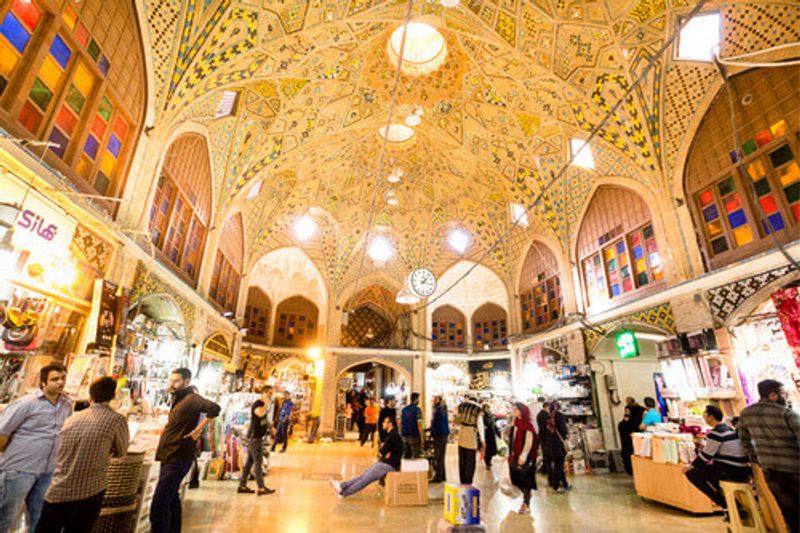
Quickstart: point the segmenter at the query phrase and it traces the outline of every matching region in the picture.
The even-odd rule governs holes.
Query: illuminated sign
[[[31,189],[27,194],[20,209],[14,226],[13,243],[17,248],[33,251],[40,251],[57,256],[66,256],[69,252],[69,246],[78,223],[62,211],[48,202],[36,192]]]
[[[623,331],[616,334],[616,345],[619,357],[623,359],[638,357],[640,354],[638,343],[634,333],[630,331]]]

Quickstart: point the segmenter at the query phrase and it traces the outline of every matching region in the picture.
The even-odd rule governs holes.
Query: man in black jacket
[[[342,482],[333,479],[329,480],[337,495],[344,497],[353,495],[376,481],[383,479],[390,472],[399,471],[404,449],[403,440],[396,428],[396,420],[387,417],[382,423],[382,427],[387,433],[387,437],[379,451],[379,461],[371,466],[359,476],[350,480]]]
[[[383,420],[390,417],[396,424],[397,416],[397,412],[394,399],[387,399],[386,402],[385,407],[381,408],[379,415],[378,427],[379,431],[379,440],[381,444],[385,441],[388,434],[383,428]]]
[[[202,397],[190,385],[192,372],[184,367],[172,371],[169,380],[169,391],[174,399],[168,421],[161,436],[156,454],[156,460],[161,462],[159,480],[154,493],[150,513],[151,529],[153,533],[172,533],[181,531],[181,506],[179,491],[181,482],[191,468],[196,452],[196,443],[210,419],[216,418],[220,413],[221,407],[213,402]],[[206,418],[198,424],[200,414],[205,414]]]

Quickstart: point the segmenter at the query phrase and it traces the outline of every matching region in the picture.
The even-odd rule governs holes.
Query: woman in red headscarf
[[[510,434],[510,443],[509,466],[511,482],[522,491],[524,500],[519,512],[521,514],[528,514],[531,495],[531,491],[536,489],[535,469],[538,445],[538,437],[531,420],[530,410],[525,404],[517,402],[513,406],[512,412],[514,419]]]

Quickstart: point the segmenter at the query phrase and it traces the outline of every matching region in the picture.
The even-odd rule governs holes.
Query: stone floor
[[[430,486],[430,506],[389,508],[383,505],[382,490],[377,484],[350,498],[340,499],[333,492],[327,480],[331,476],[347,479],[360,472],[374,461],[374,451],[351,442],[292,444],[286,454],[274,454],[266,485],[279,491],[272,495],[259,497],[247,494],[236,494],[237,483],[233,481],[204,481],[200,489],[189,491],[183,505],[184,531],[224,532],[255,531],[296,533],[341,532],[435,532],[442,514],[442,485]],[[623,475],[579,476],[573,480],[574,490],[566,494],[557,494],[545,488],[545,479],[539,478],[539,490],[532,499],[532,515],[527,516],[516,513],[522,498],[511,499],[499,490],[502,462],[497,458],[491,473],[479,464],[475,481],[481,492],[482,518],[491,532],[512,533],[548,532],[559,533],[584,532],[642,532],[646,531],[722,533],[726,531],[720,516],[696,517],[668,507],[642,501],[635,493],[631,479]],[[453,482],[457,476],[457,453],[452,444],[448,450],[448,478]]]

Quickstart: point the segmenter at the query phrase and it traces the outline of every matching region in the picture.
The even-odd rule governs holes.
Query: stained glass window
[[[25,51],[41,19],[41,12],[35,3],[29,0],[13,0],[10,9],[0,23],[0,95],[4,92],[17,66],[22,55]]]
[[[800,222],[800,166],[789,145],[784,145],[769,154],[769,160],[778,180],[777,186],[783,190],[784,196],[791,212],[791,216],[795,222]]]
[[[583,261],[583,267],[584,277],[589,305],[595,305],[608,299],[608,291],[606,281],[605,272],[600,254],[596,253]]]

